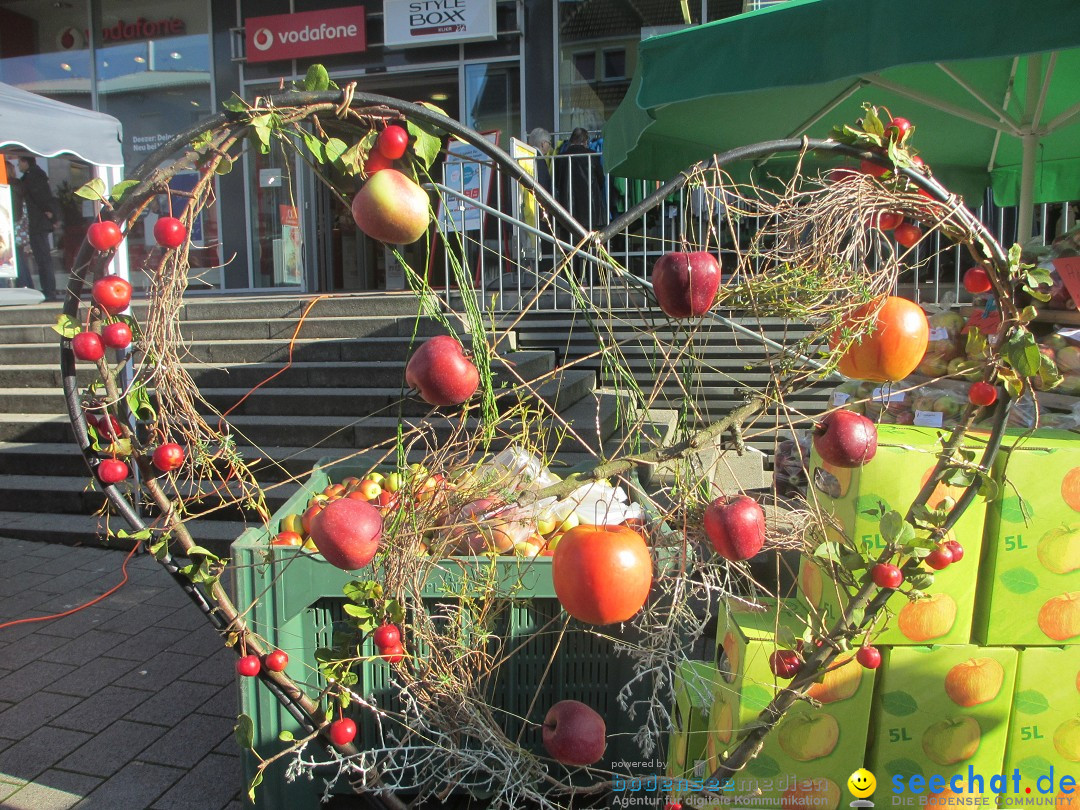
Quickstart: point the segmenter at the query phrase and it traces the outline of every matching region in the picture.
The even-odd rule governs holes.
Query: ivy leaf
[[[74,194],[79,197],[90,200],[98,200],[102,201],[106,200],[106,191],[104,182],[101,178],[95,177],[79,188],[75,189]]]
[[[1039,582],[1037,577],[1034,573],[1027,569],[1021,568],[1014,568],[1002,573],[999,577],[1000,582],[1004,588],[1012,593],[1020,595],[1029,593],[1035,590],[1039,587]]]
[[[68,315],[62,313],[57,317],[57,321],[51,328],[60,335],[65,338],[71,338],[81,331],[81,325],[77,320]]]
[[[245,750],[251,750],[253,747],[254,733],[254,724],[252,718],[246,714],[240,714],[234,727],[234,735],[237,742],[240,747]]]
[[[114,202],[119,202],[128,190],[138,185],[139,181],[130,179],[121,181],[115,184],[110,191],[109,198]]]
[[[896,716],[908,716],[918,711],[918,703],[914,697],[903,691],[894,691],[882,694],[882,707],[886,713]]]

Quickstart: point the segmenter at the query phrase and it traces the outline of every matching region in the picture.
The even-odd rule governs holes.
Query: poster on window
[[[15,260],[14,219],[13,220],[11,189],[9,185],[0,185],[0,278],[13,279],[17,277],[17,271]]]
[[[539,227],[539,214],[537,202],[534,193],[525,189],[522,184],[513,184],[514,193],[513,197],[514,207],[513,215],[523,223],[535,229]],[[537,160],[539,153],[537,149],[515,138],[511,138],[510,147],[510,155],[534,180],[538,177]],[[535,258],[537,254],[537,238],[535,234],[523,230],[521,250],[526,258]]]
[[[303,273],[302,240],[297,207],[289,205],[279,205],[279,215],[281,226],[280,253],[280,278],[274,279],[278,283],[288,285],[297,285],[301,284]]]
[[[470,202],[487,202],[493,173],[491,159],[475,146],[458,141],[451,141],[447,148],[447,154],[443,169],[443,183],[450,191],[440,203],[439,221],[444,231],[462,232],[480,229],[482,225],[482,209]],[[498,142],[498,131],[484,133],[485,138],[494,144]]]

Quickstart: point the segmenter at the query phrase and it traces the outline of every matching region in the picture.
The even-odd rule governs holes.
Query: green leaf
[[[256,774],[248,788],[247,794],[250,802],[254,805],[255,799],[255,792],[257,787],[262,783],[264,772],[260,770]]]
[[[330,79],[326,68],[320,64],[313,64],[308,69],[301,86],[304,91],[315,92],[325,91],[329,89]]]
[[[840,558],[841,550],[839,544],[834,541],[827,541],[819,545],[813,552],[813,556],[831,560],[836,560]]]
[[[879,136],[883,136],[885,132],[885,126],[878,115],[875,107],[868,104],[863,106],[866,112],[861,120],[862,127],[867,133]]]
[[[361,147],[361,142],[357,142],[348,148],[343,154],[339,156],[338,163],[344,172],[352,177],[359,176],[362,172],[365,161],[364,156],[365,152]]]
[[[1045,355],[1041,355],[1041,363],[1039,373],[1039,378],[1041,386],[1043,390],[1049,390],[1054,388],[1061,384],[1063,377],[1059,371],[1054,361],[1049,357]]]
[[[106,200],[106,191],[104,181],[100,178],[96,177],[74,191],[75,195],[82,198],[92,200]]]
[[[912,543],[915,539],[916,536],[915,527],[905,521],[901,526],[896,542],[900,545],[906,545]]]
[[[1025,780],[1035,781],[1044,776],[1049,776],[1053,769],[1052,763],[1046,759],[1040,756],[1033,756],[1022,759],[1017,766]]]
[[[882,537],[887,543],[894,543],[897,539],[904,521],[899,512],[892,510],[887,512],[881,517],[879,525],[879,530]]]
[[[1027,714],[1040,714],[1049,709],[1049,703],[1046,697],[1040,692],[1036,690],[1026,690],[1016,694],[1014,701],[1014,706],[1020,712]]]
[[[769,705],[773,697],[772,691],[758,684],[745,684],[742,697],[743,705],[753,712],[759,712]]]
[[[138,185],[139,181],[130,179],[121,181],[115,184],[110,191],[108,198],[114,202],[119,202],[128,190]]]
[[[923,776],[922,766],[916,761],[906,758],[901,758],[889,762],[885,764],[884,769],[886,773],[894,775],[899,775],[907,779],[913,776]]]
[[[325,153],[328,161],[333,162],[338,160],[348,149],[348,145],[340,139],[332,138],[325,143]]]
[[[998,483],[988,475],[982,475],[981,478],[980,488],[978,494],[988,500],[994,500],[998,497],[1000,490]]]
[[[252,718],[246,714],[240,714],[234,727],[234,735],[237,743],[243,750],[251,750],[253,747],[254,731],[254,724]]]
[[[933,574],[928,572],[922,572],[907,579],[912,589],[920,591],[930,588],[933,584],[935,579]],[[916,556],[927,556],[924,553]],[[925,549],[919,549],[925,553]]]
[[[128,407],[131,412],[137,419],[145,421],[153,421],[156,417],[156,411],[152,404],[148,393],[145,384],[141,383],[137,383],[130,388],[127,394],[126,399]]]
[[[322,663],[327,663],[335,661],[337,657],[336,653],[331,649],[327,648],[317,648],[314,654],[315,660]]]
[[[756,778],[767,779],[774,777],[782,771],[777,760],[766,754],[760,754],[747,764],[746,769],[747,773]]]
[[[222,156],[222,157],[215,167],[215,174],[220,175],[226,175],[232,171],[234,163],[230,157],[226,156]]]
[[[1010,274],[1014,275],[1019,272],[1022,252],[1022,248],[1018,243],[1014,243],[1010,248],[1007,256]]]
[[[57,318],[56,322],[51,328],[61,336],[65,338],[70,338],[82,331],[80,322],[68,315],[61,313]]]
[[[1042,364],[1041,360],[1043,356],[1039,350],[1034,334],[1026,330],[1017,328],[1011,333],[1005,344],[1003,354],[1010,365],[1021,377],[1030,377],[1038,374]]]
[[[234,93],[232,98],[222,103],[222,107],[227,110],[233,112],[243,112],[248,109],[248,105],[244,100]]]
[[[915,698],[909,694],[903,691],[892,691],[882,695],[882,707],[886,713],[896,716],[908,716],[918,711],[918,704]]]
[[[305,145],[317,162],[322,163],[326,163],[326,156],[325,145],[317,136],[310,132],[303,130],[301,136]]]
[[[347,614],[354,617],[362,619],[367,619],[372,617],[372,609],[366,606],[349,603],[343,604],[343,611]]]
[[[209,559],[217,561],[221,558],[206,548],[196,545],[190,548],[187,552],[187,556],[199,555]]]
[[[292,732],[288,730],[281,730],[278,735],[278,739],[283,742],[291,742],[295,740],[294,736]]]
[[[400,625],[404,623],[406,618],[405,607],[402,603],[397,600],[390,600],[386,606],[387,615],[393,623]]]
[[[999,580],[1004,588],[1012,593],[1020,595],[1029,593],[1035,590],[1039,587],[1039,582],[1037,576],[1029,570],[1024,568],[1014,568],[999,574]]]
[[[166,535],[149,547],[149,551],[152,553],[156,560],[160,562],[164,560],[168,553],[168,536]]]
[[[264,113],[251,119],[250,123],[253,136],[258,144],[262,153],[265,154],[269,153],[269,146],[271,134],[274,124],[274,120],[272,115],[268,113]]]

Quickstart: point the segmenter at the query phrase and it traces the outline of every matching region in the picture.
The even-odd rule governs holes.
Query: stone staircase
[[[307,301],[285,296],[189,299],[180,316],[192,357],[188,369],[207,401],[222,411],[235,406],[228,420],[243,457],[262,460],[255,465],[273,511],[296,489],[289,477],[303,478],[319,458],[349,455],[396,436],[399,422],[427,424],[437,442],[453,429],[452,418],[431,412],[420,399],[402,400],[404,364],[415,332],[420,339],[444,331],[436,321],[416,318],[417,302],[409,293],[331,296],[318,302],[305,319],[289,361],[289,345]],[[128,528],[122,518],[105,519],[105,497],[92,486],[92,478],[76,446],[62,396],[57,335],[50,328],[60,310],[56,303],[0,309],[0,536],[72,544],[103,543],[108,529]],[[557,357],[551,349],[517,350],[512,333],[503,342],[508,350],[492,365],[497,389],[515,375],[538,382],[533,390],[568,422],[579,427],[585,442],[594,446],[616,434],[617,395],[597,388],[595,369],[584,367],[553,374]],[[195,539],[221,552],[255,517],[237,508],[226,508],[191,523]],[[565,446],[559,460],[571,465],[585,459],[586,448]],[[95,372],[88,364],[79,364],[80,384],[90,383]],[[136,317],[145,312],[145,303],[134,302]],[[251,394],[251,389],[277,373],[274,379]]]

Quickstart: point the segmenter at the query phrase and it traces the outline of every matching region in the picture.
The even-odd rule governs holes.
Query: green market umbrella
[[[990,185],[997,205],[1020,205],[1020,234],[1030,234],[1033,203],[1080,199],[1080,62],[1080,0],[791,0],[768,8],[643,41],[628,95],[604,128],[605,163],[612,175],[665,180],[715,153],[750,143],[794,136],[826,137],[834,124],[855,122],[862,114],[862,104],[869,101],[917,124],[912,142],[943,184],[976,202]]]

